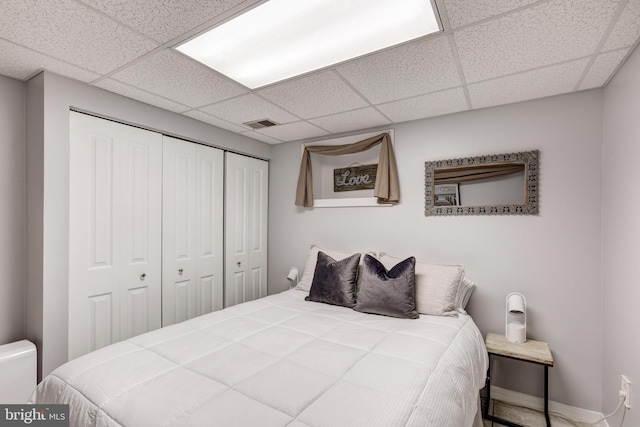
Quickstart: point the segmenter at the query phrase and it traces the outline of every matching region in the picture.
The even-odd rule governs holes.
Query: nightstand
[[[489,361],[486,384],[486,396],[487,400],[483,412],[483,418],[501,424],[512,427],[525,427],[518,424],[488,414],[491,397],[490,391],[491,385],[491,366],[492,356],[504,357],[531,363],[542,365],[544,368],[544,411],[547,427],[550,427],[550,421],[548,409],[548,368],[553,366],[553,357],[549,345],[545,342],[529,340],[522,344],[518,344],[508,341],[504,335],[492,333],[488,333],[486,337],[485,343],[488,353]]]

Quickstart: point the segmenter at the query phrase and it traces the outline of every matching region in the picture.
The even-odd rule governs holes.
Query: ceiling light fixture
[[[267,85],[316,70],[430,34],[440,30],[435,10],[430,0],[270,0],[176,47],[181,52],[236,81],[252,89]]]

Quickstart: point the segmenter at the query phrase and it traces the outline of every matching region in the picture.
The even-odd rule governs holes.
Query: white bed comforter
[[[69,403],[71,425],[90,426],[285,426],[370,427],[415,426],[454,427],[471,426],[477,411],[478,391],[484,384],[487,360],[483,339],[472,319],[464,314],[457,318],[426,316],[411,320],[364,314],[346,308],[304,301],[305,292],[292,290],[209,314],[132,338],[78,358],[58,368],[39,385],[32,399],[36,403]]]

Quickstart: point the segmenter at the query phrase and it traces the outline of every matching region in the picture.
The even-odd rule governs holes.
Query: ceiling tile
[[[145,58],[115,74],[111,77],[126,83],[140,88],[150,92],[192,107],[197,107],[230,98],[247,91],[243,88],[211,71],[202,65],[195,62],[178,53],[168,50],[159,53]]]
[[[259,133],[254,131],[250,131],[248,132],[243,132],[242,135],[250,138],[254,139],[270,144],[278,144],[282,142],[282,141]]]
[[[323,116],[369,106],[365,101],[332,71],[324,71],[280,84],[257,91],[259,95],[298,116],[305,119]]]
[[[635,44],[640,36],[640,0],[630,0],[623,11],[604,45],[603,50],[611,50],[619,48],[631,46]]]
[[[580,90],[582,90],[599,87],[603,86],[629,52],[629,49],[622,49],[598,55],[596,59],[590,68],[585,78],[580,86]]]
[[[298,122],[292,123],[260,129],[258,132],[264,135],[284,141],[292,141],[296,140],[328,135],[329,133],[307,122],[302,121]]]
[[[100,74],[107,73],[139,57],[143,54],[157,47],[156,43],[116,23],[104,16],[71,0],[41,1],[9,0],[0,2],[0,15],[3,19],[0,28],[0,37]]]
[[[33,76],[35,72],[41,69],[46,69],[55,73],[82,81],[87,82],[94,80],[99,77],[99,75],[75,66],[7,41],[0,39],[0,70],[0,74],[20,80],[24,80]]]
[[[332,133],[338,133],[364,129],[388,124],[391,122],[375,109],[371,107],[368,108],[351,111],[309,120],[312,123]]]
[[[573,91],[585,68],[588,63],[588,59],[579,60],[500,78],[475,84],[469,85],[468,88],[473,108],[479,108],[511,103],[566,93]]]
[[[453,29],[504,13],[536,2],[539,0],[503,0],[499,1],[491,0],[445,0],[446,9],[451,26]]]
[[[171,111],[179,113],[189,110],[190,107],[177,103],[165,98],[152,94],[118,81],[111,79],[106,79],[94,84],[96,86],[115,93],[149,104]]]
[[[239,97],[217,103],[210,106],[199,108],[203,111],[223,119],[240,125],[247,122],[268,118],[280,124],[296,121],[300,119],[258,96],[254,94],[247,94]]]
[[[404,45],[356,60],[341,66],[337,67],[337,71],[345,78],[372,103],[376,104],[409,97],[461,85],[448,37],[441,36],[434,39],[424,40]]]
[[[243,0],[219,0],[213,1],[191,0],[155,0],[133,1],[111,0],[81,0],[82,2],[95,8],[121,22],[162,43],[169,41],[210,20],[243,2]]]
[[[460,87],[434,93],[379,105],[376,107],[394,122],[400,122],[414,120],[426,117],[430,117],[468,110],[469,109],[463,89]]]
[[[193,118],[198,120],[215,126],[221,128],[234,132],[238,133],[246,131],[247,129],[246,127],[238,126],[215,117],[198,110],[193,110],[182,113],[182,114]]]
[[[475,82],[536,68],[586,56],[593,54],[617,8],[617,1],[607,0],[555,0],[522,11],[464,29],[455,34],[455,40],[467,82]]]

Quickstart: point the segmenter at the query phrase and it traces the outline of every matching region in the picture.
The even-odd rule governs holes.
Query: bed
[[[218,311],[138,336],[77,358],[58,368],[41,382],[31,400],[36,404],[69,403],[71,425],[88,426],[330,426],[419,426],[456,427],[481,425],[478,392],[484,385],[487,363],[486,351],[482,337],[471,317],[461,312],[456,316],[419,315],[415,320],[359,312],[351,308],[304,300],[310,294],[306,290],[293,289]]]

